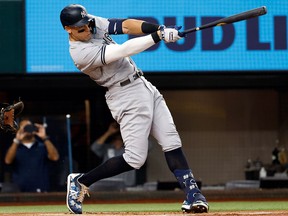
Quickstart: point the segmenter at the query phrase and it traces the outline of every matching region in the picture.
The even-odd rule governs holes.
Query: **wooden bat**
[[[184,36],[189,33],[205,29],[210,28],[217,26],[220,26],[233,23],[240,21],[241,21],[256,17],[267,14],[267,10],[266,6],[262,6],[262,7],[257,8],[247,11],[237,14],[227,17],[223,18],[207,24],[197,27],[185,30],[183,32],[179,32],[179,36],[183,37]]]

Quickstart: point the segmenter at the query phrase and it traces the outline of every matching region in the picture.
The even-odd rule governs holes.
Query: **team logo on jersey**
[[[82,18],[85,18],[83,17],[87,16],[87,12],[83,10],[81,13]]]

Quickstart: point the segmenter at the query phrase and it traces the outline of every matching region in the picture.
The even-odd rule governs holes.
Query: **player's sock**
[[[186,195],[186,199],[190,202],[194,200],[194,194],[200,193],[201,195],[201,192],[197,185],[191,170],[188,165],[187,161],[181,147],[177,149],[167,152],[165,152],[165,157],[168,165],[171,171],[173,172],[181,187],[184,191]]]
[[[112,158],[111,158],[94,169],[80,177],[78,181],[88,187],[94,183],[102,179],[111,177],[127,171],[129,171],[135,169],[129,165],[124,159],[123,156],[117,156]]]
[[[171,172],[174,172],[174,170],[188,170],[189,168],[188,164],[181,147],[174,150],[163,153],[165,154],[166,161]]]

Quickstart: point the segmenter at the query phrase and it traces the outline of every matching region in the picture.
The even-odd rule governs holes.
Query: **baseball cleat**
[[[89,197],[88,188],[86,186],[78,182],[78,179],[84,174],[80,174],[72,173],[73,174],[69,174],[67,178],[67,192],[66,203],[68,208],[71,213],[78,214],[82,214],[82,203],[86,193]]]
[[[193,202],[189,202],[188,200],[184,200],[184,201],[181,208],[184,213],[208,213],[209,207],[209,206],[205,198],[202,194],[198,193],[195,196],[195,200],[194,198]]]

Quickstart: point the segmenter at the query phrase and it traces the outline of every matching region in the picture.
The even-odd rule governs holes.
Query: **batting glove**
[[[172,26],[168,26],[165,28],[173,28],[179,31],[182,27],[183,26],[179,26],[176,25]]]
[[[180,39],[181,39],[181,38],[178,33],[178,30],[177,30],[173,28],[165,28],[165,30],[164,28],[162,32],[161,30],[161,39],[165,41],[167,43],[175,42]]]

